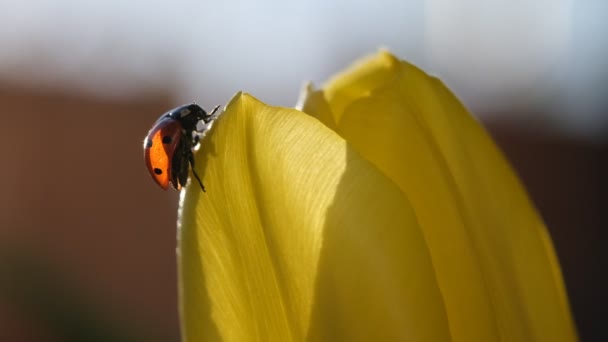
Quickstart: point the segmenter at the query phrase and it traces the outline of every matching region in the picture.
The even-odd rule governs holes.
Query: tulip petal
[[[396,185],[356,152],[339,136],[318,121],[296,110],[268,106],[247,95],[237,94],[217,121],[196,155],[196,169],[208,189],[205,194],[192,181],[182,193],[179,218],[178,245],[180,277],[180,306],[184,339],[188,341],[218,340],[241,341],[346,340],[350,341],[397,340],[444,341],[450,340],[444,305],[424,238],[408,201]]]
[[[333,114],[333,112],[328,103],[325,99],[325,95],[324,91],[314,89],[313,85],[309,81],[302,90],[300,98],[295,108],[309,114],[316,118],[332,130],[336,131],[337,127],[336,123],[336,119]]]
[[[385,84],[393,79],[398,72],[400,65],[400,61],[388,52],[384,51],[376,55],[364,58],[357,62],[347,70],[336,75],[332,78],[324,85],[323,90],[329,106],[330,106],[336,123],[340,122],[343,113],[347,106],[357,99],[363,97],[368,96],[372,90]]]
[[[510,167],[485,131],[441,82],[406,62],[395,63],[395,58],[383,52],[358,64],[327,85],[327,105],[335,111],[336,129],[360,154],[375,165],[398,185],[411,202],[428,244],[439,285],[445,301],[453,341],[576,341],[576,336],[557,260],[545,227]],[[322,107],[304,102],[304,108]],[[310,101],[324,101],[323,97],[318,95]]]

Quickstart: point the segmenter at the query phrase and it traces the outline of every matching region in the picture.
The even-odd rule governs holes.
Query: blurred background
[[[156,118],[169,108],[193,100],[207,108],[224,103],[239,89],[275,105],[294,106],[304,80],[311,80],[318,85],[356,59],[384,47],[443,79],[488,128],[518,171],[549,228],[561,262],[576,322],[583,341],[608,341],[606,283],[607,208],[604,204],[608,126],[608,4],[602,0],[524,0],[298,1],[140,1],[0,0],[0,153],[2,157],[0,203],[0,341],[179,341],[175,249],[177,192],[162,192],[152,181],[143,164],[142,140]]]

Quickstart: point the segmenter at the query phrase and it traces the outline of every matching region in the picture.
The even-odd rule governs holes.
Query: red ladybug
[[[144,154],[147,168],[155,182],[166,191],[170,182],[175,189],[179,189],[187,183],[188,171],[192,166],[192,171],[203,191],[206,191],[201,181],[194,169],[194,158],[192,150],[198,143],[202,132],[197,130],[197,125],[201,120],[206,124],[212,121],[219,106],[215,107],[209,114],[199,106],[193,103],[175,108],[162,115],[150,130],[144,141]]]

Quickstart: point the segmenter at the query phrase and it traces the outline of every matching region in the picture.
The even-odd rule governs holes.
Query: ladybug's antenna
[[[203,118],[203,120],[206,124],[213,120],[214,119],[214,115],[218,110],[220,107],[220,105],[217,105],[207,116]]]

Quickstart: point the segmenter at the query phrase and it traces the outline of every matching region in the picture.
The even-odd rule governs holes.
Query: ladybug
[[[144,155],[147,168],[155,182],[166,191],[170,182],[174,188],[178,190],[186,184],[190,167],[203,192],[205,189],[202,182],[194,169],[194,159],[193,150],[197,145],[204,130],[198,130],[197,126],[202,120],[206,125],[213,121],[214,115],[220,106],[215,107],[209,115],[205,110],[196,104],[192,103],[175,108],[161,115],[148,133],[144,141]]]

